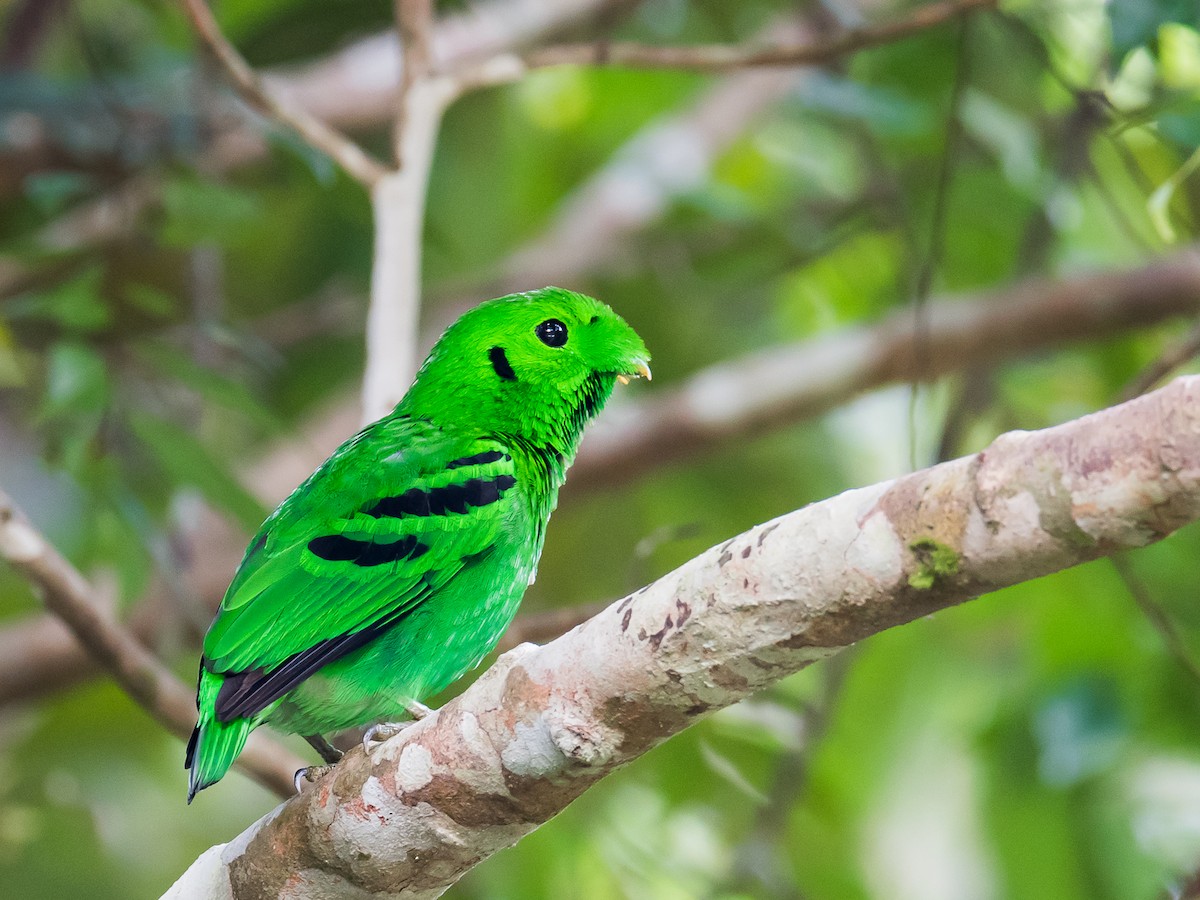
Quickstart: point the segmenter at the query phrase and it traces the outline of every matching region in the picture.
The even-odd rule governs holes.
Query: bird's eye
[[[537,325],[534,332],[540,341],[551,347],[562,347],[567,341],[568,335],[566,326],[560,321],[556,319],[551,319]]]

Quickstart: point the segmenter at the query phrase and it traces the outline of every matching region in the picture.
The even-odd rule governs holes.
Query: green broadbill
[[[204,641],[197,696],[199,718],[185,754],[189,777],[188,799],[226,774],[253,729],[266,722],[283,731],[311,736],[402,716],[480,662],[503,634],[535,573],[548,520],[586,422],[602,409],[618,379],[649,374],[647,350],[638,335],[610,308],[592,298],[555,287],[489,301],[466,313],[442,335],[395,410],[348,440],[274,511],[251,542]]]

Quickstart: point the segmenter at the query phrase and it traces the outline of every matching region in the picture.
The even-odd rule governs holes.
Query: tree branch
[[[1129,561],[1118,553],[1109,558],[1112,566],[1125,585],[1132,599],[1147,620],[1159,635],[1168,651],[1178,664],[1196,683],[1200,685],[1200,665],[1193,657],[1184,637],[1163,608],[1153,597],[1144,582],[1138,577]]]
[[[402,70],[393,124],[393,150],[396,167],[401,170],[404,166],[403,154],[404,144],[403,134],[407,117],[407,102],[409,93],[417,82],[428,77],[430,66],[430,38],[433,13],[432,0],[394,0],[394,17],[402,48],[401,65]]]
[[[66,624],[88,655],[111,674],[124,690],[167,730],[186,741],[196,720],[194,696],[162,663],[108,614],[85,579],[33,526],[7,495],[0,491],[0,556],[32,584],[47,608]],[[269,789],[284,797],[292,795],[292,773],[305,763],[264,735],[238,759],[241,769]]]
[[[402,63],[393,124],[393,150],[396,168],[374,184],[371,196],[375,230],[371,293],[366,329],[366,357],[362,393],[362,419],[365,424],[385,415],[401,400],[416,370],[418,361],[418,328],[422,281],[422,243],[428,184],[438,134],[445,111],[457,96],[462,86],[450,79],[431,75],[432,0],[394,0],[395,25],[403,48]]]
[[[563,65],[581,65],[679,69],[709,72],[723,72],[752,67],[788,67],[820,65],[867,48],[898,41],[971,12],[995,7],[998,0],[948,0],[919,7],[910,16],[895,22],[850,29],[827,39],[764,47],[743,45],[653,46],[629,42],[605,42],[566,44],[533,50],[523,57],[530,68]]]
[[[283,804],[230,843],[206,852],[166,896],[316,898],[437,896],[473,866],[538,827],[597,781],[711,712],[871,635],[1000,588],[1161,538],[1200,516],[1200,377],[1190,377],[1129,403],[1048,430],[1004,434],[983,452],[808,506],[737,536],[617,603],[548,646],[522,646],[504,656],[463,695],[366,755],[356,749],[311,789]]]
[[[783,70],[740,71],[716,83],[687,108],[660,117],[629,140],[607,162],[562,202],[540,237],[517,249],[503,265],[502,275],[489,293],[500,294],[536,285],[572,283],[618,257],[631,237],[660,219],[677,198],[704,185],[710,178],[712,167],[730,145],[749,130],[780,99],[799,88],[806,73]]]
[[[1200,353],[1200,323],[1190,329],[1187,334],[1166,349],[1128,384],[1122,392],[1121,399],[1131,399],[1151,389],[1181,366]]]
[[[305,141],[334,160],[350,175],[369,188],[385,174],[386,169],[354,142],[301,106],[272,91],[225,37],[204,0],[180,0],[197,34],[209,51],[222,66],[240,95],[247,103],[295,132]]]
[[[271,72],[265,76],[274,88],[328,123],[347,129],[374,127],[394,117],[396,105],[396,86],[402,75],[402,52],[394,30],[364,38],[309,65]],[[626,4],[630,0],[493,0],[469,5],[463,12],[441,18],[433,26],[429,40],[431,71],[446,73],[475,65],[491,56],[514,52],[566,30],[576,28],[613,7]]]

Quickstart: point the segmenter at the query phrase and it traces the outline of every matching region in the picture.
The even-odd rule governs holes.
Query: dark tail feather
[[[249,719],[239,718],[229,722],[220,722],[212,714],[217,692],[222,681],[221,676],[204,670],[201,675],[198,694],[199,720],[188,743],[185,758],[185,768],[189,771],[188,800],[189,805],[197,793],[220,780],[232,765],[243,748],[250,732],[257,723]]]

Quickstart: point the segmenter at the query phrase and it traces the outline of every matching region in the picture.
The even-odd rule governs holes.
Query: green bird
[[[479,664],[505,631],[535,574],[551,512],[586,423],[602,409],[618,380],[650,375],[647,349],[637,334],[606,305],[585,295],[550,287],[488,301],[461,316],[439,339],[396,409],[344,443],[266,519],[248,548],[204,641],[197,695],[198,721],[187,747],[188,801],[227,773],[253,729],[266,722],[284,732],[304,734],[329,763],[337,756],[322,734],[425,712],[420,702]]]

